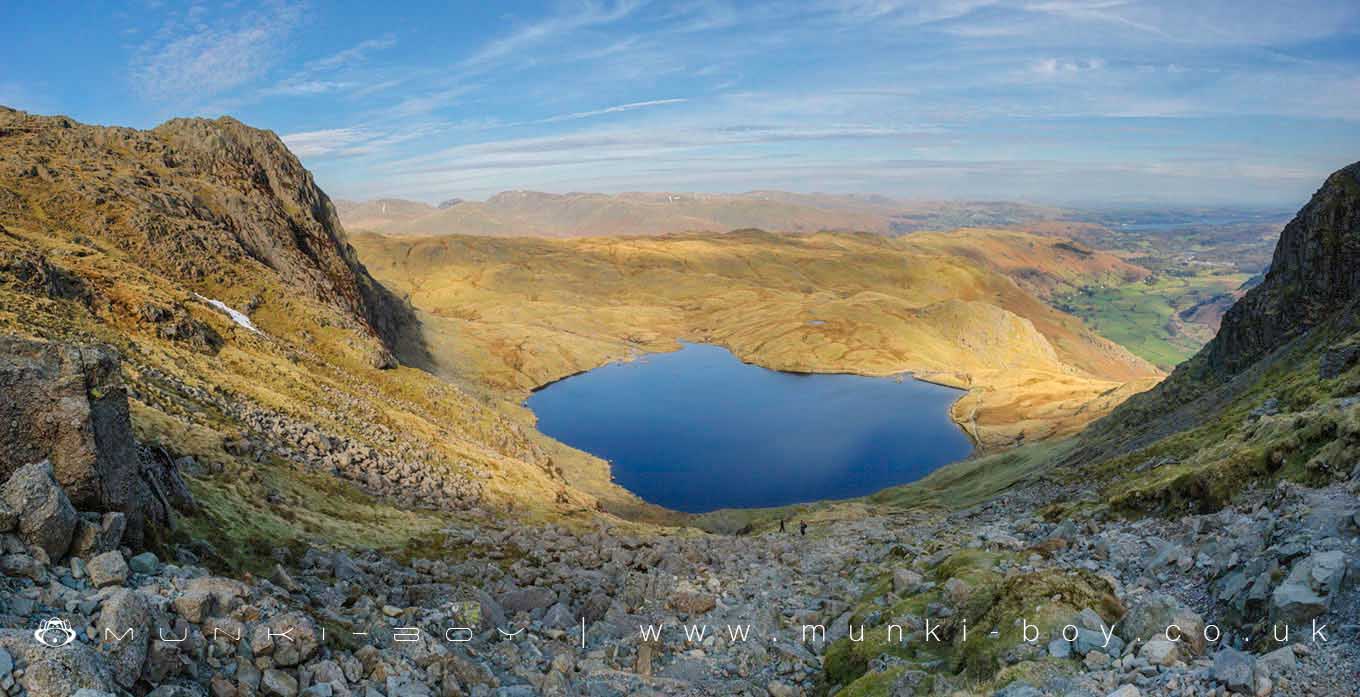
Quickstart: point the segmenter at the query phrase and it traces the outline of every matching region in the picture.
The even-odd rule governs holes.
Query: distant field
[[[1120,344],[1135,354],[1164,369],[1170,369],[1198,351],[1216,332],[1220,314],[1231,302],[1231,297],[1222,297],[1237,289],[1249,278],[1248,274],[1207,269],[1191,275],[1158,275],[1145,282],[1137,282],[1101,287],[1089,287],[1055,298],[1055,306],[1081,318],[1099,334]],[[1179,314],[1204,303],[1213,303],[1183,320]]]

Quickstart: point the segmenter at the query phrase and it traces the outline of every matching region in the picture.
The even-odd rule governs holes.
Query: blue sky
[[[1330,171],[1360,158],[1360,3],[1089,0],[814,0],[810,2],[593,0],[408,4],[405,2],[270,2],[89,4],[17,3],[8,7],[0,38],[0,104],[99,123],[149,127],[172,116],[228,114],[281,134],[333,197],[480,198],[501,190],[592,191],[742,191],[756,189],[880,193],[906,198],[1021,199],[1041,202],[1298,205]]]

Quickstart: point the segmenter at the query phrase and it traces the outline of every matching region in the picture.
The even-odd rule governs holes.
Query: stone
[[[46,565],[28,554],[8,554],[0,558],[0,572],[7,576],[18,577],[25,577],[41,583],[46,577]]]
[[[270,581],[276,585],[290,592],[297,592],[303,589],[281,565],[276,563],[270,576]]]
[[[1046,539],[1051,540],[1063,540],[1069,542],[1076,540],[1078,529],[1075,521],[1070,518],[1066,518],[1050,533]]]
[[[114,680],[123,687],[130,689],[141,675],[148,656],[149,633],[158,624],[152,621],[151,606],[141,591],[117,589],[103,602],[95,628],[99,639],[99,651],[108,657]],[[126,635],[130,628],[133,634]]]
[[[578,620],[572,613],[569,607],[565,603],[559,602],[550,607],[541,620],[541,625],[548,628],[569,629],[578,625]]]
[[[1109,697],[1141,697],[1142,694],[1138,687],[1131,685],[1124,685],[1106,695]]]
[[[242,582],[224,577],[206,576],[190,580],[186,587],[186,593],[202,592],[212,596],[215,606],[214,611],[226,613],[232,612],[240,605],[249,592],[249,588]]]
[[[1308,558],[1308,580],[1311,586],[1318,592],[1331,598],[1339,593],[1347,572],[1347,561],[1345,553],[1337,549],[1315,553]]]
[[[70,551],[73,556],[88,557],[117,549],[122,540],[126,524],[126,516],[120,512],[113,512],[100,515],[92,513],[82,513],[77,525]]]
[[[1283,623],[1292,624],[1301,624],[1325,614],[1330,606],[1330,598],[1320,595],[1303,579],[1297,578],[1292,574],[1271,593],[1271,610],[1273,618]]]
[[[0,477],[8,477],[21,464],[50,460],[53,475],[76,508],[103,512],[122,511],[127,517],[127,532],[133,547],[142,545],[144,524],[168,525],[169,512],[153,492],[160,483],[145,479],[131,425],[127,398],[116,353],[107,347],[78,345],[0,336],[0,390],[8,398],[0,401]]]
[[[77,518],[75,509],[54,476],[52,466],[47,460],[18,468],[0,489],[0,496],[8,507],[18,513],[18,533],[25,543],[42,549],[52,561],[62,558],[69,547],[75,530]]]
[[[892,575],[893,591],[898,594],[909,594],[915,592],[925,580],[921,574],[909,569],[898,567],[893,570]]]
[[[132,572],[146,575],[155,574],[159,567],[159,560],[155,554],[148,551],[134,556],[128,562],[129,567]]]
[[[612,601],[608,594],[599,591],[595,591],[588,596],[582,605],[581,612],[582,617],[589,623],[594,623],[603,619],[609,611]]]
[[[207,591],[199,589],[187,591],[174,599],[172,605],[176,613],[191,623],[200,624],[209,617],[215,602],[214,596]]]
[[[967,601],[971,591],[969,584],[961,579],[957,578],[950,578],[944,583],[943,588],[945,597],[956,607],[961,605]]]
[[[320,647],[319,632],[310,618],[300,613],[288,613],[271,619],[256,630],[258,636],[260,631],[273,632],[272,642],[273,646],[272,658],[277,665],[287,667],[298,665],[314,657]]]
[[[1151,593],[1142,597],[1132,605],[1118,627],[1120,637],[1129,642],[1138,641],[1146,642],[1167,637],[1167,628],[1174,625],[1172,639],[1178,638],[1175,629],[1179,629],[1179,638],[1191,656],[1203,655],[1205,647],[1203,618],[1171,596],[1163,593]]]
[[[261,688],[264,694],[273,697],[297,697],[299,693],[298,681],[294,677],[279,669],[270,668],[264,671],[261,680]]]
[[[1139,656],[1145,659],[1149,664],[1167,667],[1174,665],[1180,658],[1179,644],[1162,638],[1158,638],[1147,642],[1140,649]]]
[[[546,588],[534,586],[510,591],[502,595],[499,599],[499,603],[508,613],[528,612],[549,607],[556,601],[556,597],[552,590]]]
[[[646,677],[652,676],[652,661],[653,649],[650,643],[644,643],[638,646],[634,670],[639,675]]]
[[[1053,657],[1061,659],[1066,659],[1072,657],[1072,646],[1070,642],[1061,638],[1057,638],[1050,641],[1047,646],[1048,653]]]
[[[332,570],[333,574],[337,580],[352,580],[361,576],[362,572],[351,558],[343,552],[339,552],[334,555],[332,562]]]
[[[31,630],[0,629],[0,646],[19,664],[25,666],[22,676],[15,677],[15,681],[27,692],[28,697],[70,697],[86,690],[99,694],[111,694],[115,689],[109,669],[93,649],[81,642],[74,642],[58,650],[53,650],[34,641]],[[9,694],[16,694],[18,690],[11,690]]]
[[[204,691],[196,685],[186,684],[166,684],[157,687],[147,694],[146,697],[205,697]]]
[[[87,565],[87,572],[92,584],[97,588],[103,588],[107,586],[125,584],[129,573],[129,568],[121,553],[117,551],[110,551],[92,558]]]
[[[1099,651],[1108,656],[1118,656],[1122,650],[1124,643],[1119,636],[1113,634],[1107,639],[1102,631],[1089,629],[1082,627],[1077,629],[1077,637],[1073,644],[1073,648],[1077,655],[1084,656],[1092,652]]]
[[[4,502],[0,500],[0,533],[6,533],[16,531],[19,520],[19,515],[17,511],[11,508]]]
[[[1360,360],[1360,342],[1351,341],[1327,348],[1319,359],[1319,377],[1323,379],[1330,379],[1339,376]]]
[[[671,608],[689,615],[698,615],[706,613],[716,608],[716,600],[713,596],[703,593],[687,591],[678,591],[670,597],[668,604]]]
[[[508,620],[504,608],[491,596],[483,590],[477,589],[475,594],[481,622],[480,626],[485,629],[504,626]]]
[[[1232,692],[1242,694],[1253,694],[1255,687],[1253,660],[1251,656],[1230,647],[1222,647],[1213,656],[1212,674],[1214,679]]]
[[[1259,657],[1256,662],[1257,669],[1264,671],[1272,677],[1277,677],[1295,668],[1297,664],[1297,658],[1294,649],[1290,646],[1284,646]]]

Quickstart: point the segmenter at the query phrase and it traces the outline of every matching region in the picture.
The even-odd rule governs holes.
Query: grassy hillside
[[[498,239],[450,236],[412,240],[361,234],[353,242],[370,270],[422,312],[426,341],[448,374],[520,394],[552,380],[642,352],[674,349],[677,339],[719,343],[749,362],[780,370],[884,375],[905,372],[971,390],[955,407],[955,418],[987,446],[1002,446],[1074,431],[1159,375],[1149,364],[1087,330],[1078,319],[1049,307],[1036,292],[1099,278],[1137,276],[1141,270],[1099,253],[1069,250],[1063,241],[1010,232],[972,230],[895,239],[865,234],[777,235],[758,231],[654,238]]]
[[[62,118],[0,111],[0,332],[46,339],[106,343],[119,351],[130,390],[134,425],[141,440],[199,463],[187,477],[204,506],[188,527],[213,532],[222,547],[212,553],[240,564],[263,549],[250,540],[400,548],[455,518],[513,512],[523,517],[586,521],[604,507],[636,517],[665,516],[611,483],[605,463],[558,445],[534,431],[522,411],[474,384],[454,385],[413,366],[393,366],[382,336],[389,328],[396,344],[420,343],[399,320],[409,309],[394,304],[355,261],[326,199],[275,136],[229,120],[173,122],[154,131],[89,127]],[[247,315],[256,331],[237,323],[210,301]],[[420,359],[419,345],[400,352]]]

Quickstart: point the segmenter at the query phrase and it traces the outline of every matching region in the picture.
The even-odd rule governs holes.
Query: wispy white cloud
[[[1046,79],[1050,79],[1080,74],[1104,69],[1106,64],[1103,59],[1096,58],[1080,60],[1067,60],[1056,58],[1045,58],[1033,62],[1028,69],[1028,73]]]
[[[233,21],[209,21],[202,6],[192,6],[181,15],[171,16],[153,38],[138,48],[131,71],[133,83],[139,92],[149,98],[185,103],[213,96],[257,80],[278,61],[285,39],[297,27],[303,15],[301,6],[287,2],[272,2],[260,10],[248,12]]]
[[[659,106],[679,104],[685,103],[689,99],[681,98],[662,99],[628,103],[592,110],[561,114],[540,119],[530,122],[536,124],[545,124],[584,119],[592,117],[631,111]]]
[[[982,9],[999,4],[997,0],[829,0],[825,6],[845,20],[891,22],[896,24],[921,25],[967,17]]]
[[[352,89],[356,87],[357,83],[344,81],[322,80],[305,80],[297,81],[287,80],[263,89],[260,94],[264,96],[310,96]]]
[[[333,70],[361,62],[374,52],[394,47],[397,43],[395,36],[389,34],[378,38],[365,40],[353,46],[325,57],[307,62],[304,67],[307,72],[321,72]]]
[[[389,35],[378,38],[368,39],[350,47],[304,64],[302,69],[268,87],[261,89],[258,95],[263,97],[278,96],[311,96],[330,93],[361,90],[365,94],[375,91],[373,81],[341,77],[364,62],[370,54],[396,45],[396,37]]]
[[[298,157],[316,157],[325,156],[370,139],[372,135],[361,128],[338,128],[291,133],[283,135],[282,140]]]
[[[462,68],[484,68],[514,55],[530,47],[549,42],[583,29],[614,23],[628,17],[642,4],[637,0],[617,0],[611,3],[584,2],[556,15],[520,26],[509,33],[487,43],[461,63]]]

